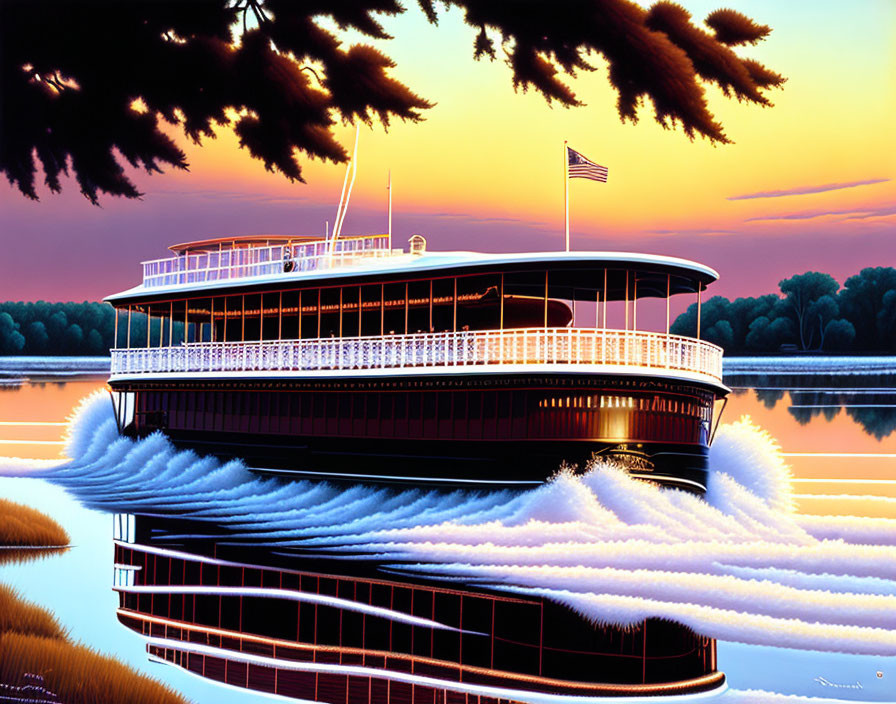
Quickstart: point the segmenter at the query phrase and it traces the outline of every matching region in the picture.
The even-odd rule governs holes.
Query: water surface
[[[891,422],[896,406],[889,380],[867,375],[809,376],[777,375],[766,370],[760,376],[739,375],[727,381],[735,389],[725,411],[725,423],[746,415],[776,438],[793,472],[799,511],[803,514],[896,518],[893,468],[896,463],[896,430]],[[0,479],[0,496],[27,503],[55,517],[69,530],[75,547],[65,555],[25,565],[0,567],[0,580],[17,587],[30,598],[54,611],[76,639],[119,657],[140,670],[161,678],[196,701],[261,701],[261,695],[231,690],[147,660],[144,641],[115,620],[117,598],[112,589],[111,509],[87,508],[63,489],[40,479]],[[896,669],[893,657],[851,655],[719,642],[719,666],[728,676],[730,686],[739,690],[758,689],[781,693],[859,701],[887,701],[896,689]],[[103,387],[106,379],[98,375],[60,377],[45,369],[38,375],[9,373],[0,387],[0,455],[49,461],[60,456],[66,419],[80,398]]]

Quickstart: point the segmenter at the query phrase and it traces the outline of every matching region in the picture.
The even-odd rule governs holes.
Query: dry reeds
[[[68,640],[66,632],[52,614],[24,600],[11,588],[0,584],[0,683],[16,687],[25,684],[28,677],[39,676],[43,678],[44,686],[66,704],[185,704],[186,700],[162,683],[137,673],[121,662]],[[69,536],[54,520],[29,507],[0,499],[0,546],[12,546],[0,551],[0,562],[54,552],[53,546],[63,546],[69,543]]]
[[[43,559],[55,555],[64,553],[68,548],[21,548],[0,546],[0,566],[10,563],[20,563]]]
[[[86,647],[73,644],[63,639],[11,632],[0,634],[0,682],[16,684],[22,681],[25,672],[43,676],[46,688],[68,704],[185,704],[186,700],[171,689],[157,681],[137,673],[122,663],[110,657],[104,656]]]
[[[23,600],[17,592],[8,586],[0,584],[0,638],[7,633],[12,632],[49,638],[65,638],[65,632],[57,620],[50,613],[31,603]]]
[[[30,507],[0,498],[0,546],[27,547],[57,547],[69,545],[69,537],[65,530],[54,520],[48,516]]]

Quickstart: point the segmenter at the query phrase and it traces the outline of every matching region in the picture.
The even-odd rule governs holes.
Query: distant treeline
[[[106,355],[113,344],[115,314],[111,305],[95,302],[77,302],[54,303],[39,301],[35,302],[0,302],[0,355],[49,355],[53,356]],[[146,317],[142,314],[135,314],[132,318],[132,345],[146,345]],[[158,320],[153,320],[153,334],[158,337]],[[119,334],[125,334],[124,321],[119,320]]]
[[[842,288],[830,274],[810,272],[794,276],[779,283],[781,293],[733,300],[718,296],[703,302],[701,314],[701,337],[722,347],[728,355],[768,354],[786,350],[875,354],[896,354],[896,267],[868,267],[846,280]],[[693,304],[672,325],[671,332],[692,337],[696,333],[697,305]]]
[[[769,354],[785,350],[880,354],[896,354],[896,267],[866,268],[846,280],[843,287],[829,274],[810,271],[779,282],[781,293],[733,300],[717,296],[703,302],[701,314],[701,337],[721,346],[730,355]],[[92,302],[51,303],[40,301],[0,303],[0,355],[107,355],[114,341],[114,309],[108,304]],[[695,337],[697,329],[697,305],[693,304],[673,322],[671,332]],[[146,316],[134,312],[131,325],[131,347],[146,345]],[[160,340],[159,318],[151,321],[151,339]],[[126,334],[125,315],[119,318],[119,334],[122,345]]]

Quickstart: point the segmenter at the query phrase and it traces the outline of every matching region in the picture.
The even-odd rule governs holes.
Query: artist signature
[[[831,681],[822,676],[814,677],[814,681],[825,687],[839,689],[863,690],[862,682],[856,681],[853,683],[840,683]]]

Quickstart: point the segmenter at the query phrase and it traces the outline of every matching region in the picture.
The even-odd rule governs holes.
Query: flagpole
[[[565,251],[570,252],[569,222],[569,190],[568,185],[569,181],[568,172],[568,142],[564,140],[563,152],[564,172],[565,211]]]
[[[391,169],[388,170],[388,184],[387,188],[388,192],[388,247],[391,252],[392,246],[392,194],[391,173]]]

